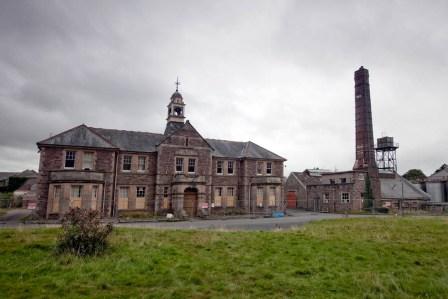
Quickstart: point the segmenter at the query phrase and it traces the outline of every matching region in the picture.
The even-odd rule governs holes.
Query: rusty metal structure
[[[377,139],[377,144],[375,148],[377,165],[379,170],[387,172],[392,172],[392,173],[397,171],[397,164],[396,151],[399,147],[398,143],[394,143],[394,137],[385,136]]]

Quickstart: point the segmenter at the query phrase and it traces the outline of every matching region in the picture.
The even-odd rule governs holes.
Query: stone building
[[[287,179],[285,187],[286,200],[289,208],[298,208],[315,211],[326,212],[340,212],[352,210],[359,211],[364,207],[365,200],[372,200],[375,208],[387,208],[393,210],[403,209],[410,210],[422,209],[430,196],[396,173],[396,167],[387,170],[379,169],[376,160],[371,107],[369,76],[368,70],[361,66],[354,74],[355,88],[355,162],[352,170],[337,172],[325,171],[313,169],[300,172],[292,172]],[[377,142],[381,142],[384,138],[379,138]]]
[[[97,128],[90,127],[83,124],[37,143],[40,153],[38,187],[38,210],[41,216],[49,218],[59,217],[71,207],[80,207],[99,210],[104,217],[116,216],[125,211],[145,211],[160,215],[170,212],[180,216],[193,217],[229,213],[251,213],[270,214],[273,210],[283,210],[283,164],[285,159],[252,142],[241,142],[203,138],[190,122],[185,120],[185,105],[182,95],[176,90],[169,102],[166,128],[164,134]]]

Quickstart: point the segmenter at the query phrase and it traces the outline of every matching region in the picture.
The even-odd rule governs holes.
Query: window
[[[347,179],[345,178],[341,178],[340,180],[342,184],[343,184],[347,183]]]
[[[335,180],[334,179],[330,179],[330,184],[335,184]]]
[[[163,192],[163,201],[162,206],[163,204],[163,209],[167,209],[171,208],[169,206],[169,187],[164,187]]]
[[[195,159],[191,159],[191,157],[188,161],[188,172],[191,173],[195,173],[196,160]]]
[[[68,151],[66,152],[65,161],[65,168],[74,168],[75,166],[75,156],[76,152],[74,151]]]
[[[257,162],[256,166],[257,168],[257,175],[261,175],[263,172],[263,162],[259,162],[261,161]]]
[[[98,191],[98,187],[99,186],[96,185],[92,186],[92,190],[91,207],[92,210],[96,210],[97,208]]]
[[[185,146],[188,147],[189,145],[189,140],[188,136],[185,140]]]
[[[175,166],[176,172],[180,173],[183,172],[183,158],[176,158],[176,164]]]
[[[266,165],[266,174],[272,174],[272,162],[267,162]]]
[[[328,203],[330,198],[330,194],[328,192],[324,192],[326,193],[323,193],[323,201],[324,203]]]
[[[223,161],[217,161],[217,166],[216,173],[219,174],[223,174]]]
[[[59,213],[59,209],[61,194],[61,186],[54,186],[53,199],[53,203],[51,209],[51,213]]]
[[[137,187],[137,197],[145,197],[145,187]]]
[[[137,187],[136,194],[137,196],[135,204],[135,208],[138,209],[144,209],[145,207],[145,187]]]
[[[263,200],[264,194],[263,187],[259,187],[257,188],[256,199],[256,203],[257,207],[263,207]]]
[[[128,155],[124,155],[126,156],[123,156],[123,171],[129,171],[131,170],[132,156]]]
[[[341,193],[341,201],[344,203],[349,203],[350,201],[350,193],[346,192],[342,192],[344,193]]]
[[[145,171],[146,167],[146,157],[144,156],[139,156],[138,159],[138,170],[141,171]]]
[[[269,194],[269,206],[276,206],[276,187],[270,187],[269,190],[270,191]]]
[[[229,207],[234,207],[235,205],[234,188],[232,187],[228,187],[227,190],[227,199],[226,206]]]
[[[222,203],[222,187],[217,187],[215,188],[214,205],[216,207],[221,207]]]
[[[91,152],[84,152],[83,155],[83,164],[82,168],[84,169],[88,169],[89,170],[93,169],[93,160],[94,154]]]
[[[70,203],[70,207],[75,208],[77,208],[75,207],[81,208],[81,204],[82,186],[80,185],[73,185],[72,187],[71,185]]]
[[[234,162],[232,161],[228,161],[227,164],[228,168],[227,166],[227,173],[229,174],[233,174],[234,172]]]
[[[119,210],[128,209],[128,199],[129,187],[121,187],[120,186],[119,191],[118,208]]]

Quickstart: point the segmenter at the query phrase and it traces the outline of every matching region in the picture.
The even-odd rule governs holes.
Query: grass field
[[[117,229],[111,239],[112,246],[104,256],[81,259],[68,255],[56,256],[53,252],[57,229],[0,230],[0,298],[226,298],[286,298],[290,297],[345,298],[448,298],[448,218],[417,218],[407,217],[400,219],[392,218],[347,219],[316,222],[295,230],[267,232],[182,231],[131,229]]]

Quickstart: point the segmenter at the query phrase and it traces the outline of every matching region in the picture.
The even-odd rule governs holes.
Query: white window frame
[[[341,202],[344,203],[349,203],[350,201],[350,193],[348,192],[342,192],[341,195]],[[346,197],[343,195],[347,195],[347,198],[343,198]]]
[[[130,172],[132,168],[132,155],[123,155],[122,171],[125,172]],[[129,164],[129,169],[125,169],[125,165],[128,165]],[[129,158],[129,162],[130,163],[125,163],[127,159],[125,158]]]
[[[138,156],[138,167],[137,167],[139,172],[144,172],[146,169],[146,156]],[[143,164],[142,162],[143,160]]]
[[[234,175],[235,171],[234,167],[235,165],[234,161],[227,161],[227,174],[230,175]]]
[[[176,157],[175,160],[175,172],[178,173],[183,173],[184,171],[184,158],[182,157]],[[180,168],[180,170],[178,170],[178,165]],[[180,161],[180,163],[177,162]]]
[[[272,162],[266,162],[266,174],[268,175],[272,175]]]
[[[218,160],[216,164],[216,174],[219,175],[223,175],[224,171],[224,161],[222,160]],[[220,170],[220,171],[217,170],[221,169]]]
[[[76,161],[76,151],[72,151],[70,149],[69,151],[65,151],[64,168],[67,169],[74,169],[76,165],[75,163]],[[68,160],[71,161],[73,161],[73,166],[66,166]],[[67,159],[69,158],[67,157],[72,156],[72,159]]]
[[[188,158],[188,165],[187,169],[188,173],[192,174],[196,173],[196,159],[194,158]],[[193,167],[193,171],[190,171],[190,167],[192,166]],[[191,163],[189,162],[193,161],[193,165],[191,165]]]

